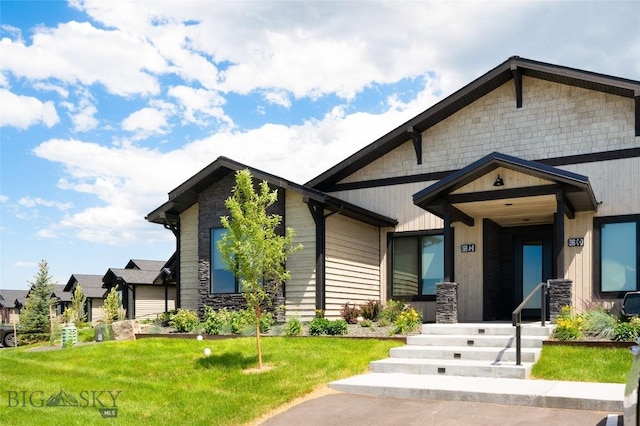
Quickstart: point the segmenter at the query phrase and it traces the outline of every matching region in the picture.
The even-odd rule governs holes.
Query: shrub
[[[161,326],[168,326],[172,316],[176,314],[178,310],[174,309],[167,312],[164,312],[158,316],[158,322],[159,320]],[[205,306],[206,310],[207,306]]]
[[[346,335],[348,332],[348,325],[346,321],[342,319],[338,319],[333,321],[330,321],[326,329],[326,334],[331,335]]]
[[[222,316],[217,313],[214,309],[209,306],[205,305],[202,325],[204,332],[210,335],[219,335],[224,323]]]
[[[216,311],[209,306],[205,306],[202,326],[207,334],[241,334],[246,335],[255,334],[255,314],[253,310],[247,309],[237,311],[229,310],[225,307]],[[269,312],[264,312],[261,317],[259,323],[260,332],[264,333],[268,332],[275,322],[273,315]]]
[[[358,320],[357,320],[360,313],[359,308],[354,305],[350,305],[346,302],[344,307],[341,311],[341,315],[344,320],[349,324],[357,324]]]
[[[574,308],[570,306],[563,306],[561,312],[556,321],[556,326],[554,329],[553,336],[560,340],[573,340],[579,338],[582,333],[582,324],[583,320],[581,316],[576,314]]]
[[[597,307],[587,311],[583,315],[583,333],[588,336],[600,339],[612,339],[615,333],[615,327],[617,323],[617,318],[612,315],[603,308],[601,307]]]
[[[401,312],[403,312],[405,308],[404,302],[400,301],[389,300],[386,304],[382,310],[380,314],[381,319],[387,320],[389,324],[394,323]]]
[[[361,327],[366,328],[372,328],[373,330],[373,324],[372,320],[368,319],[364,319],[359,323]]]
[[[315,312],[315,318],[324,318],[325,316],[325,311],[321,309],[316,309]]]
[[[308,327],[310,335],[314,335],[314,336],[327,334],[327,330],[331,321],[325,318],[320,318],[316,317],[310,322]]]
[[[361,305],[360,309],[362,317],[366,320],[377,321],[379,317],[382,307],[380,300],[370,300],[365,303]]]
[[[169,326],[176,328],[180,332],[189,332],[193,330],[200,325],[200,322],[197,315],[195,311],[191,311],[183,309],[178,309],[176,314],[172,316],[169,322]]]
[[[292,317],[287,320],[287,321],[285,325],[285,335],[289,337],[291,337],[298,336],[302,334],[302,324],[300,320],[296,317]]]
[[[401,312],[397,317],[394,323],[394,327],[391,333],[394,334],[403,334],[414,331],[422,324],[422,320],[421,316],[413,307],[408,307]]]
[[[616,341],[635,341],[638,337],[638,330],[632,323],[628,322],[620,322],[615,326],[613,339]]]

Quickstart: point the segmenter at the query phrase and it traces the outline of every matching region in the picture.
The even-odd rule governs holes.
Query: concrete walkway
[[[597,411],[619,413],[623,412],[624,384],[553,381],[493,378],[377,373],[369,373],[334,382],[329,385],[332,389],[353,394],[447,401],[463,401],[510,405]]]

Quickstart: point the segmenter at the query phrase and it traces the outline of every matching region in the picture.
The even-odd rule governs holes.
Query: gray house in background
[[[8,323],[19,322],[20,311],[24,305],[28,292],[28,290],[24,290],[0,289],[0,323]]]
[[[175,309],[176,286],[174,269],[176,256],[174,255],[167,261],[162,261],[131,259],[124,268],[110,268],[102,278],[102,287],[106,294],[113,286],[121,293],[123,307],[126,311],[127,318],[147,318],[154,319],[160,314]]]
[[[276,211],[284,217],[284,226],[292,227],[304,249],[290,256],[286,265],[292,274],[281,295],[287,314],[311,319],[315,309],[325,309],[328,316],[337,316],[345,303],[359,303],[370,299],[407,301],[421,311],[426,321],[435,321],[436,283],[457,283],[458,321],[504,320],[538,282],[550,279],[570,280],[573,304],[579,310],[594,297],[616,304],[626,292],[640,289],[640,82],[514,56],[303,185],[249,167],[257,181],[265,180],[280,193]],[[224,204],[234,183],[234,171],[247,167],[228,158],[219,158],[169,193],[168,201],[147,215],[148,220],[170,229],[177,238],[177,306],[202,311],[203,306],[234,306],[240,296],[236,279],[225,271],[215,245],[223,232],[218,217],[227,213]],[[537,299],[526,308],[533,316],[545,302]]]
[[[73,295],[78,284],[81,284],[82,291],[86,298],[85,310],[87,317],[87,321],[93,323],[102,319],[103,315],[102,308],[104,302],[106,290],[103,287],[102,275],[76,274],[72,274],[64,288],[64,292]]]

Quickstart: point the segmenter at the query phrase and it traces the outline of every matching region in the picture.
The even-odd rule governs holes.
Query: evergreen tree
[[[254,188],[252,178],[248,169],[236,172],[236,183],[229,198],[225,201],[225,205],[230,212],[230,216],[221,217],[221,223],[228,231],[222,238],[218,246],[223,259],[228,269],[232,271],[240,281],[242,292],[248,306],[254,313],[258,359],[258,367],[262,369],[262,357],[259,322],[262,315],[262,305],[271,303],[270,295],[264,285],[268,285],[272,291],[291,275],[285,267],[285,261],[288,255],[303,246],[292,247],[294,232],[292,228],[287,228],[284,236],[278,235],[275,230],[282,220],[281,216],[275,214],[267,215],[267,208],[277,202],[277,191],[271,191],[266,181],[260,183],[258,193]]]
[[[55,304],[55,299],[51,298],[55,284],[49,274],[48,263],[43,259],[39,264],[39,271],[35,276],[35,280],[30,283],[30,291],[20,314],[20,322],[21,328],[24,332],[37,333],[49,333],[51,324],[50,315],[50,307]]]
[[[76,326],[79,327],[81,323],[85,321],[87,316],[85,311],[86,297],[82,291],[82,287],[79,282],[76,287],[72,296],[72,305],[74,313],[74,321]]]

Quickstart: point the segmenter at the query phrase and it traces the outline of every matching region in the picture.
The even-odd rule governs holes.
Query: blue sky
[[[48,261],[53,279],[64,285],[72,273],[103,274],[111,267],[124,267],[129,258],[167,260],[176,246],[171,232],[145,221],[145,215],[166,201],[170,190],[222,155],[302,184],[513,55],[640,80],[640,2],[517,2],[443,1],[381,2],[347,1],[326,2],[78,1],[0,1],[0,288],[27,289],[41,259]]]

